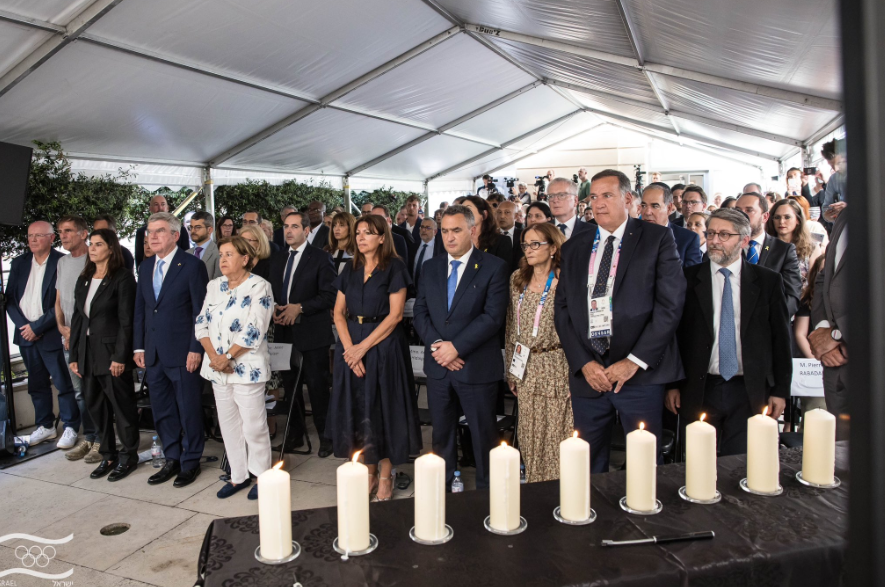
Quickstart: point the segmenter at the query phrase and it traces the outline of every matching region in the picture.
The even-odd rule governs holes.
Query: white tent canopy
[[[728,3],[697,0],[329,0],[322,2],[219,0],[0,0],[0,141],[28,144],[34,139],[59,141],[72,156],[93,160],[156,163],[172,176],[200,177],[181,168],[211,168],[215,178],[328,176],[355,188],[400,182],[420,190],[429,179],[437,192],[468,190],[476,177],[610,123],[750,162],[784,161],[841,126],[841,79],[836,0],[743,0]]]

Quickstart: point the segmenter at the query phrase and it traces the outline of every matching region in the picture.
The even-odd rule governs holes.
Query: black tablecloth
[[[338,532],[336,507],[292,512],[293,537],[304,549],[300,557],[286,565],[272,566],[257,563],[253,554],[260,541],[257,516],[216,520],[209,526],[199,558],[200,585],[229,587],[242,586],[290,587],[297,581],[304,587],[355,585],[382,585],[459,587],[536,585],[541,586],[609,585],[666,587],[692,585],[716,587],[829,586],[841,585],[846,544],[848,493],[848,444],[837,444],[836,473],[843,483],[838,489],[820,490],[800,485],[793,476],[801,467],[801,448],[781,451],[781,482],[785,493],[775,498],[749,495],[737,485],[746,474],[745,456],[718,459],[718,488],[724,498],[719,504],[705,506],[686,503],[676,493],[684,483],[684,464],[658,467],[658,497],[665,508],[656,516],[634,516],[622,511],[617,504],[625,492],[625,472],[593,475],[591,503],[599,518],[588,526],[569,526],[556,522],[551,515],[559,500],[558,481],[522,485],[522,513],[529,525],[524,533],[510,537],[489,534],[482,525],[490,507],[487,490],[447,496],[447,523],[454,528],[454,539],[443,546],[420,546],[407,537],[414,519],[414,502],[410,499],[371,504],[371,530],[380,540],[376,552],[344,561],[330,547]],[[612,548],[599,546],[603,539],[625,540],[708,530],[716,531],[715,540]]]

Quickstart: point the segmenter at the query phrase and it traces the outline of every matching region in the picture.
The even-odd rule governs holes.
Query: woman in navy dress
[[[339,291],[334,310],[334,320],[339,337],[334,360],[333,386],[327,430],[331,434],[335,457],[349,458],[359,449],[371,474],[370,491],[383,501],[391,498],[393,491],[392,466],[407,463],[409,455],[419,454],[422,446],[416,398],[409,384],[411,365],[406,362],[407,341],[401,323],[410,278],[405,263],[395,254],[390,228],[383,217],[371,215],[358,219],[355,229],[357,247],[353,261],[346,264],[335,285]],[[375,477],[380,466],[380,477]]]

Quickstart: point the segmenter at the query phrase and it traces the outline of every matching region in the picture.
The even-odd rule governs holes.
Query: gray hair
[[[749,220],[746,214],[739,210],[730,208],[720,208],[709,214],[708,222],[713,219],[721,219],[731,223],[734,230],[740,234],[741,238],[751,236],[751,228]]]
[[[427,217],[422,220],[422,224],[424,222],[429,222],[434,230],[438,229],[437,228],[437,224],[433,218]]]
[[[743,189],[743,193],[747,193],[751,192],[762,193],[762,189],[760,184],[756,183],[747,183]]]
[[[475,218],[471,209],[463,205],[455,204],[447,207],[443,213],[443,217],[450,216],[461,215],[465,217],[468,227],[471,228],[475,226]]]
[[[518,182],[517,184],[517,188],[518,188],[522,187],[527,189],[528,187],[528,185],[524,182]]]
[[[148,220],[148,224],[161,221],[167,223],[171,232],[181,233],[181,220],[172,214],[167,212],[158,212],[150,216]]]
[[[578,173],[579,172],[583,171],[584,173],[588,173],[588,171],[586,167],[582,167],[578,169]]]
[[[663,195],[664,204],[668,206],[673,203],[673,197],[672,192],[669,187],[661,183],[655,182],[645,187],[642,191],[643,196],[647,191],[656,189],[662,191]]]
[[[563,183],[567,185],[567,190],[568,194],[577,197],[578,191],[578,186],[571,179],[560,177],[556,177],[550,181],[548,187],[548,194],[550,190],[550,187],[555,183]]]
[[[288,210],[295,210],[297,209],[294,205],[288,204],[279,209],[281,214],[284,212]]]
[[[201,220],[206,222],[207,227],[214,228],[215,224],[214,218],[212,214],[206,211],[201,211],[196,212],[192,215],[191,220]]]

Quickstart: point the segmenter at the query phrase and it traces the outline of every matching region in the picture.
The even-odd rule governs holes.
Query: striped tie
[[[759,260],[759,255],[757,247],[759,243],[754,240],[750,240],[747,255],[747,259],[750,264],[757,264]]]

